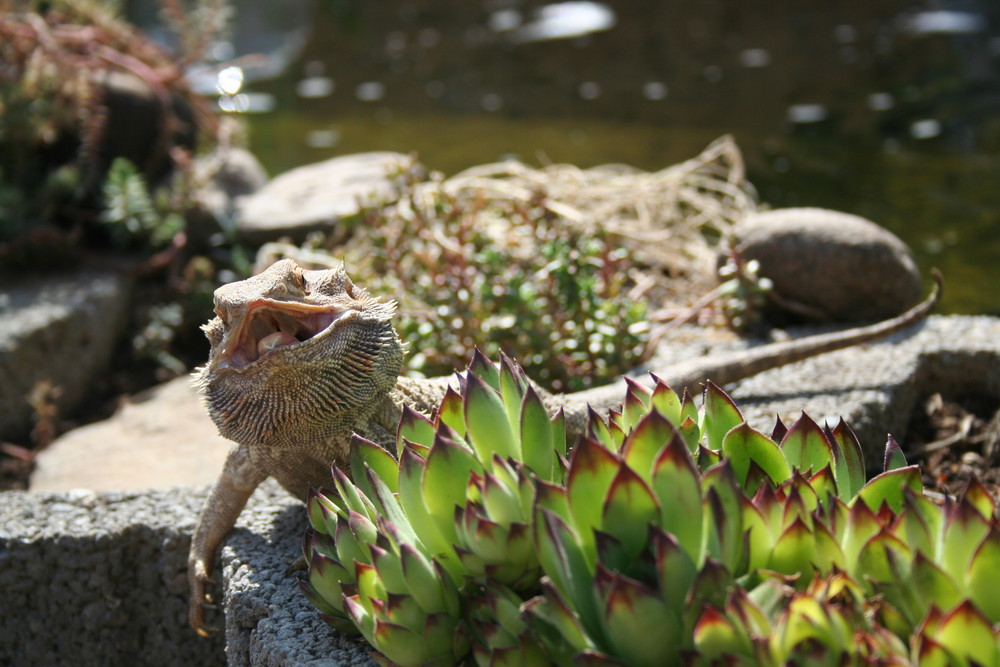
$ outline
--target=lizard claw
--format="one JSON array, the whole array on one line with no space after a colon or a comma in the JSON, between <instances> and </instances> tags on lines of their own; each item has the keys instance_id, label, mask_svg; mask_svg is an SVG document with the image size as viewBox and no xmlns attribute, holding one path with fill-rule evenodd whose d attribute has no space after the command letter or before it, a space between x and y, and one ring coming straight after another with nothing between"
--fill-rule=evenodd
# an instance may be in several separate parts
<instances>
[{"instance_id":1,"label":"lizard claw","mask_svg":"<svg viewBox=\"0 0 1000 667\"><path fill-rule=\"evenodd\" d=\"M206 590L206 586L214 586L216 582L206 573L208 569L205 562L197 560L189 564L189 581L190 589L189 612L189 624L199 636L206 637L213 633L219 631L215 627L208 625L205 620L205 611L218 609L212 601L212 597Z\"/></svg>"}]
</instances>

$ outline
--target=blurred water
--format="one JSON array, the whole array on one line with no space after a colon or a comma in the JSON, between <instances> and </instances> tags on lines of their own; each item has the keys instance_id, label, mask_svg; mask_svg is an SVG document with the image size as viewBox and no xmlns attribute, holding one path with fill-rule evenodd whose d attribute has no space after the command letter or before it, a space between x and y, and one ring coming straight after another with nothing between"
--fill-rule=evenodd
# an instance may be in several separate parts
<instances>
[{"instance_id":1,"label":"blurred water","mask_svg":"<svg viewBox=\"0 0 1000 667\"><path fill-rule=\"evenodd\" d=\"M367 150L416 151L426 165L451 174L467 166L513 156L529 161L571 162L585 167L615 161L655 170L692 156L719 134L735 134L763 200L775 206L817 205L858 213L886 225L912 246L923 269L938 265L946 275L946 311L1000 313L1000 296L993 287L1000 250L1000 4L986 0L903 1L706 0L648 0L536 2L525 0L416 0L400 2L330 0L316 4L301 25L281 28L296 43L271 42L234 92L232 72L220 79L221 66L213 70L223 109L246 113L253 148L272 173L339 154ZM238 11L262 14L246 21L266 33L267 18L282 2L244 4ZM254 40L245 35L233 58L254 50ZM277 79L260 74L284 69Z\"/></svg>"}]
</instances>

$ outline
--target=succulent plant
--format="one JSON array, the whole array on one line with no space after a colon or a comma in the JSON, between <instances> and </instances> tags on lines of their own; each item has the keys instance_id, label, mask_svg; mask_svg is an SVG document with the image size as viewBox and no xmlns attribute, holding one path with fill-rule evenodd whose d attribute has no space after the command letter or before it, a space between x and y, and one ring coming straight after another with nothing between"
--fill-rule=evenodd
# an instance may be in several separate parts
<instances>
[{"instance_id":1,"label":"succulent plant","mask_svg":"<svg viewBox=\"0 0 1000 667\"><path fill-rule=\"evenodd\" d=\"M577 440L567 461L562 416L550 419L519 365L502 356L499 369L478 353L466 374L430 418L406 411L397 432L398 458L359 437L352 444L353 484L341 470L334 469L335 493L315 493L308 504L313 528L304 548L311 565L305 592L336 628L356 630L395 663L457 662L470 653L478 664L905 664L1000 664L1000 651L992 625L1000 620L1000 606L987 583L1000 564L1000 544L995 505L979 484L972 484L961 499L938 506L922 495L918 467L908 466L896 441L888 439L883 473L866 482L860 445L845 423L823 428L804 415L788 428L778 422L769 436L752 429L726 393L709 383L700 408L656 379L652 389L631 381L622 408L603 418L592 412L586 434Z\"/></svg>"}]
</instances>

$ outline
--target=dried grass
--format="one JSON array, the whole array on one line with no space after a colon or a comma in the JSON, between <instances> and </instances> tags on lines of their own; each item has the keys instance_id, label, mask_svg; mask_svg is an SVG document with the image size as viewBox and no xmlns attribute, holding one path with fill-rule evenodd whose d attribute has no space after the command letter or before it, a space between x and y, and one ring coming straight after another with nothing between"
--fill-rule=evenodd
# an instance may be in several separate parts
<instances>
[{"instance_id":1,"label":"dried grass","mask_svg":"<svg viewBox=\"0 0 1000 667\"><path fill-rule=\"evenodd\" d=\"M513 160L473 167L446 179L436 178L413 185L411 196L400 199L388 217L433 219L435 206L442 192L459 201L475 202L480 224L504 245L518 244L517 231L507 218L511 201L533 206L541 206L589 234L611 234L627 245L639 263L630 276L635 297L645 297L662 305L681 306L712 288L714 280L713 269L718 241L735 222L757 209L757 194L746 178L742 154L730 135L717 139L695 158L652 173L623 165L607 165L586 169L563 163L534 168Z\"/></svg>"}]
</instances>

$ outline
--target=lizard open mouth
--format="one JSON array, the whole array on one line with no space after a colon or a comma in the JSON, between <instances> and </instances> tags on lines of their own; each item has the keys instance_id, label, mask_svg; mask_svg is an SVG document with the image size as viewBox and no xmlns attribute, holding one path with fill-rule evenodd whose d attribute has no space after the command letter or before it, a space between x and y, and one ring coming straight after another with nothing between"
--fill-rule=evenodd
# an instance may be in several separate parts
<instances>
[{"instance_id":1,"label":"lizard open mouth","mask_svg":"<svg viewBox=\"0 0 1000 667\"><path fill-rule=\"evenodd\" d=\"M246 314L231 332L219 362L219 366L241 368L251 364L272 351L304 342L325 331L334 323L353 311L326 306L319 306L262 300L250 305Z\"/></svg>"}]
</instances>

